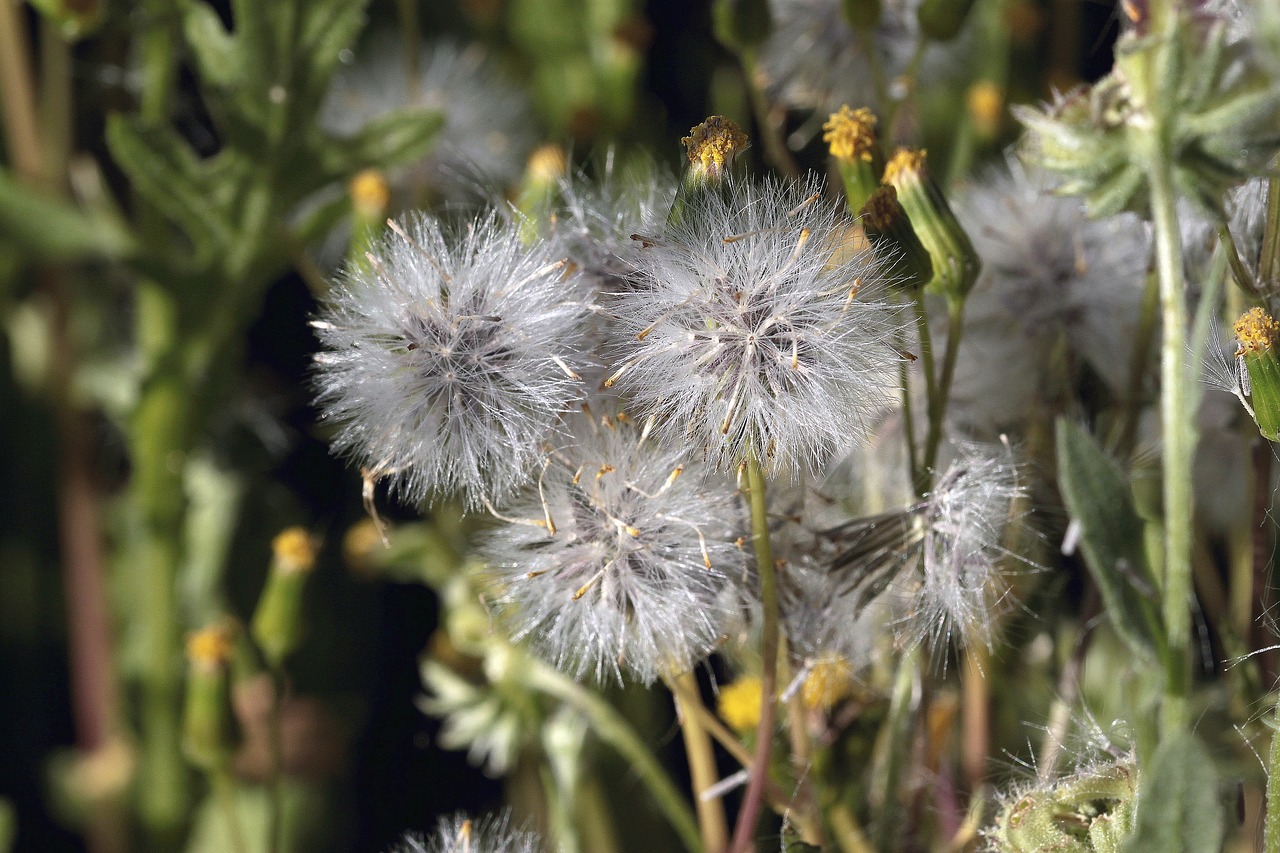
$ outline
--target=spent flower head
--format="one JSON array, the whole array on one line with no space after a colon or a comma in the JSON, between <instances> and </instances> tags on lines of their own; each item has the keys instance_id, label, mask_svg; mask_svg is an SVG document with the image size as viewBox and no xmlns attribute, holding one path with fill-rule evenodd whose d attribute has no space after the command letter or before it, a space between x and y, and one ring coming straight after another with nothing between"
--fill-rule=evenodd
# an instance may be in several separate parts
<instances>
[{"instance_id":1,"label":"spent flower head","mask_svg":"<svg viewBox=\"0 0 1280 853\"><path fill-rule=\"evenodd\" d=\"M316 327L325 350L316 357L318 397L324 417L340 425L333 447L357 460L373 479L385 477L410 501L458 493L471 508L505 498L534 471L563 414L585 393L577 371L585 365L584 328L590 308L579 279L549 244L524 245L514 225L491 213L454 229L421 214L392 229L363 264L349 271Z\"/></svg>"},{"instance_id":2,"label":"spent flower head","mask_svg":"<svg viewBox=\"0 0 1280 853\"><path fill-rule=\"evenodd\" d=\"M770 180L757 184L730 178L718 192L696 195L676 222L657 237L649 238L637 261L643 285L607 303L627 337L618 343L617 367L607 382L630 396L640 414L656 417L659 433L677 443L692 442L705 448L717 468L734 468L750 453L772 470L815 469L840 449L856 445L870 416L886 404L899 354L891 342L899 326L897 315L881 298L887 277L868 250L861 230L835 205L823 199L821 185L812 181L789 185Z\"/></svg>"},{"instance_id":3,"label":"spent flower head","mask_svg":"<svg viewBox=\"0 0 1280 853\"><path fill-rule=\"evenodd\" d=\"M581 431L577 444L556 453L524 501L508 511L513 520L490 534L484 547L517 639L528 639L538 653L575 676L621 679L624 670L646 684L660 676L687 671L718 644L727 621L738 611L735 583L746 569L733 490L724 483L705 484L700 466L681 451L659 448L626 418L607 418Z\"/></svg>"},{"instance_id":4,"label":"spent flower head","mask_svg":"<svg viewBox=\"0 0 1280 853\"><path fill-rule=\"evenodd\" d=\"M509 814L503 813L474 820L460 812L450 816L441 816L432 835L409 834L389 853L537 853L545 848L536 833L511 828Z\"/></svg>"}]
</instances>

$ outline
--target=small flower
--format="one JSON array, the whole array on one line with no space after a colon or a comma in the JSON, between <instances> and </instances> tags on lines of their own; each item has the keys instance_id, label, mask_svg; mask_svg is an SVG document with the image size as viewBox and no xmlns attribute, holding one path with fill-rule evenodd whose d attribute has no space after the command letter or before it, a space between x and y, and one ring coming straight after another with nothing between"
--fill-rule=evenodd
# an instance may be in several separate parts
<instances>
[{"instance_id":1,"label":"small flower","mask_svg":"<svg viewBox=\"0 0 1280 853\"><path fill-rule=\"evenodd\" d=\"M534 833L511 828L509 815L504 813L474 821L460 812L450 817L440 817L433 835L427 836L408 834L401 843L392 849L389 853L535 853L544 849L540 838Z\"/></svg>"},{"instance_id":2,"label":"small flower","mask_svg":"<svg viewBox=\"0 0 1280 853\"><path fill-rule=\"evenodd\" d=\"M754 730L758 726L762 708L762 686L760 678L756 676L741 676L720 689L717 699L717 711L726 724L736 731L745 732Z\"/></svg>"},{"instance_id":3,"label":"small flower","mask_svg":"<svg viewBox=\"0 0 1280 853\"><path fill-rule=\"evenodd\" d=\"M618 367L607 381L631 397L642 414L655 416L660 434L676 443L691 441L704 447L718 468L734 468L751 452L770 470L815 469L837 451L856 445L871 415L888 404L899 354L891 343L899 322L887 303L876 301L887 281L871 253L847 250L862 234L837 206L822 199L820 186L812 181L792 186L772 181L758 184L728 180L723 191L698 195L665 233L652 239L638 258L643 286L609 301L611 312L629 336L618 345Z\"/></svg>"},{"instance_id":4,"label":"small flower","mask_svg":"<svg viewBox=\"0 0 1280 853\"><path fill-rule=\"evenodd\" d=\"M611 675L621 681L623 668L645 684L662 675L686 672L719 643L723 625L738 611L732 582L744 573L745 556L739 545L738 512L731 486L706 487L697 464L686 459L683 452L658 448L627 420L607 418L594 433L586 431L576 445L553 456L527 500L508 512L518 519L493 532L483 548L498 577L499 597L514 625L516 639L527 639L538 653L577 677L589 673L599 680Z\"/></svg>"},{"instance_id":5,"label":"small flower","mask_svg":"<svg viewBox=\"0 0 1280 853\"><path fill-rule=\"evenodd\" d=\"M333 447L355 458L371 478L386 477L410 501L459 493L469 508L504 499L537 468L545 442L555 434L561 414L582 398L584 390L577 371L586 365L582 349L589 305L580 295L581 283L549 244L524 245L514 227L493 213L471 223L458 234L448 233L439 221L419 215L387 235L371 255L371 263L352 269L316 328L326 350L316 357L319 400L325 418L341 424Z\"/></svg>"}]
</instances>

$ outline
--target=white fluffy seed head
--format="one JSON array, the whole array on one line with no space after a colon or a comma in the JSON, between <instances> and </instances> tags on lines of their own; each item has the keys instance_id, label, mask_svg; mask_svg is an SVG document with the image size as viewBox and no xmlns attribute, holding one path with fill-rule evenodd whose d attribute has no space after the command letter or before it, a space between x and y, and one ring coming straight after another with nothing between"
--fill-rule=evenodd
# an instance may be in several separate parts
<instances>
[{"instance_id":1,"label":"white fluffy seed head","mask_svg":"<svg viewBox=\"0 0 1280 853\"><path fill-rule=\"evenodd\" d=\"M861 232L839 207L823 199L821 185L813 181L792 185L770 180L759 184L729 179L722 190L699 194L679 220L645 246L637 258L642 285L606 303L625 335L620 341L610 381L632 398L639 414L655 416L660 434L675 443L703 446L716 467L730 470L753 452L771 473L816 469L838 451L858 445L873 414L889 403L899 356L891 343L899 327L899 316L880 298L887 278L860 240Z\"/></svg>"},{"instance_id":2,"label":"white fluffy seed head","mask_svg":"<svg viewBox=\"0 0 1280 853\"><path fill-rule=\"evenodd\" d=\"M434 832L429 836L409 834L389 853L536 853L544 849L540 839L535 833L511 828L509 815L505 813L495 816L488 816L474 821L460 811L452 816L440 817Z\"/></svg>"},{"instance_id":3,"label":"white fluffy seed head","mask_svg":"<svg viewBox=\"0 0 1280 853\"><path fill-rule=\"evenodd\" d=\"M699 465L681 452L659 448L628 420L606 419L594 430L580 429L577 445L555 455L524 501L506 513L512 521L492 532L483 547L516 639L527 639L537 653L575 676L622 680L623 671L647 685L660 676L687 671L718 644L726 622L738 612L736 585L745 570L745 555L740 545L739 508L729 483L706 483Z\"/></svg>"},{"instance_id":4,"label":"white fluffy seed head","mask_svg":"<svg viewBox=\"0 0 1280 853\"><path fill-rule=\"evenodd\" d=\"M318 401L325 418L340 425L333 448L352 457L375 478L389 477L394 489L413 502L457 493L469 508L504 499L536 469L562 417L585 393L577 373L587 365L583 347L588 306L580 282L546 244L525 247L515 228L494 213L453 229L420 214L388 233L365 264L348 271L316 329L325 349L316 357Z\"/></svg>"}]
</instances>

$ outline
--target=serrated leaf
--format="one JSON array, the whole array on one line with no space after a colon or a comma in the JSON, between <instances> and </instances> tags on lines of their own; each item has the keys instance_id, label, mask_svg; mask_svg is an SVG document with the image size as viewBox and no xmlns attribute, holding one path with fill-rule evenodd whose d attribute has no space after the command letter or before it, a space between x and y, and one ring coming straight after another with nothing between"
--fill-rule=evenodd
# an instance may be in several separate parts
<instances>
[{"instance_id":1,"label":"serrated leaf","mask_svg":"<svg viewBox=\"0 0 1280 853\"><path fill-rule=\"evenodd\" d=\"M187 144L169 129L145 129L130 119L115 115L107 120L106 139L112 157L129 178L135 191L185 232L195 248L197 257L205 257L219 247L230 245L232 231L215 206L210 204L210 193L201 173L201 164Z\"/></svg>"},{"instance_id":2,"label":"serrated leaf","mask_svg":"<svg viewBox=\"0 0 1280 853\"><path fill-rule=\"evenodd\" d=\"M345 177L360 169L369 167L388 168L425 156L431 149L436 135L443 125L443 114L437 111L406 110L395 112L372 121L353 137L341 140L325 140L319 153L323 172L334 177Z\"/></svg>"},{"instance_id":3,"label":"serrated leaf","mask_svg":"<svg viewBox=\"0 0 1280 853\"><path fill-rule=\"evenodd\" d=\"M1137 822L1133 833L1124 845L1124 853L1210 853L1221 850L1225 826L1225 811L1218 790L1218 776L1211 757L1198 738L1188 732L1180 732L1161 743L1140 777L1137 801Z\"/></svg>"},{"instance_id":4,"label":"serrated leaf","mask_svg":"<svg viewBox=\"0 0 1280 853\"><path fill-rule=\"evenodd\" d=\"M184 35L195 56L200 75L204 82L225 88L229 88L244 80L244 63L235 39L223 26L215 11L209 6L199 3L187 5L184 18Z\"/></svg>"},{"instance_id":5,"label":"serrated leaf","mask_svg":"<svg viewBox=\"0 0 1280 853\"><path fill-rule=\"evenodd\" d=\"M1108 616L1119 636L1138 654L1146 656L1153 651L1160 655L1164 647L1164 634L1154 600L1156 584L1146 560L1143 545L1144 525L1134 506L1127 479L1117 464L1103 453L1089 433L1069 420L1059 418L1056 429L1057 458L1060 489L1070 516L1081 530L1080 545L1088 569L1103 596Z\"/></svg>"},{"instance_id":6,"label":"serrated leaf","mask_svg":"<svg viewBox=\"0 0 1280 853\"><path fill-rule=\"evenodd\" d=\"M106 216L88 214L65 202L22 185L7 172L0 170L0 230L17 245L23 254L44 260L72 260L92 258L118 258L130 255L136 248L133 236L122 222Z\"/></svg>"}]
</instances>

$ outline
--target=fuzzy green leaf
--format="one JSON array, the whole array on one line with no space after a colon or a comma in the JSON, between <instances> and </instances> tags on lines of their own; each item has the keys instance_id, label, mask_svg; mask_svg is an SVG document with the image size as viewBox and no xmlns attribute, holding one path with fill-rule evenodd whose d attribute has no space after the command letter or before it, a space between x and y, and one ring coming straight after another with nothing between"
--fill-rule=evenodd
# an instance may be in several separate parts
<instances>
[{"instance_id":1,"label":"fuzzy green leaf","mask_svg":"<svg viewBox=\"0 0 1280 853\"><path fill-rule=\"evenodd\" d=\"M1156 584L1146 560L1143 545L1144 524L1135 510L1127 479L1116 463L1107 456L1083 428L1065 419L1059 419L1056 430L1057 458L1061 491L1070 516L1081 528L1080 544L1088 570L1101 591L1109 618L1120 637L1137 653L1145 656L1162 650L1164 635L1154 600Z\"/></svg>"},{"instance_id":2,"label":"fuzzy green leaf","mask_svg":"<svg viewBox=\"0 0 1280 853\"><path fill-rule=\"evenodd\" d=\"M201 78L204 82L222 87L230 87L243 80L244 65L236 40L223 26L215 11L209 6L201 4L192 4L186 7L184 19L184 35L194 54Z\"/></svg>"},{"instance_id":3,"label":"fuzzy green leaf","mask_svg":"<svg viewBox=\"0 0 1280 853\"><path fill-rule=\"evenodd\" d=\"M1218 790L1218 777L1211 757L1198 738L1188 732L1180 732L1162 743L1141 775L1138 792L1137 825L1124 847L1124 853L1202 853L1221 850L1224 835L1225 811Z\"/></svg>"},{"instance_id":4,"label":"fuzzy green leaf","mask_svg":"<svg viewBox=\"0 0 1280 853\"><path fill-rule=\"evenodd\" d=\"M6 171L0 169L0 229L19 246L23 254L46 260L69 260L91 258L118 258L131 254L136 248L132 234L118 220L105 216L88 214L67 203L20 184Z\"/></svg>"}]
</instances>

